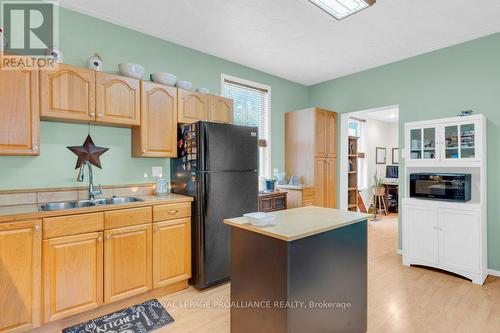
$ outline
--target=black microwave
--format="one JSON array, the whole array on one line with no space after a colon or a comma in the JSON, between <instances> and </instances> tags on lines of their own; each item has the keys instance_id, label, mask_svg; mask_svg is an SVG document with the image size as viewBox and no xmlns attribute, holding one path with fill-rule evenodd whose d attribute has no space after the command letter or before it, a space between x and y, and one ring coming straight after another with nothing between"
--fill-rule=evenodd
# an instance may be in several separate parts
<instances>
[{"instance_id":1,"label":"black microwave","mask_svg":"<svg viewBox=\"0 0 500 333\"><path fill-rule=\"evenodd\" d=\"M415 173L410 175L410 197L449 201L466 202L471 200L471 174L445 173Z\"/></svg>"}]
</instances>

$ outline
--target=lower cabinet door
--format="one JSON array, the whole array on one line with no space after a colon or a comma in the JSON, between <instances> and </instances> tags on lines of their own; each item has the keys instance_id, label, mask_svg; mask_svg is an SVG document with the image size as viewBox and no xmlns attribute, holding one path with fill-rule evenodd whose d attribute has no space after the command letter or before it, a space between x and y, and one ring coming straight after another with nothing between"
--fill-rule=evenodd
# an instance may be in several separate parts
<instances>
[{"instance_id":1,"label":"lower cabinet door","mask_svg":"<svg viewBox=\"0 0 500 333\"><path fill-rule=\"evenodd\" d=\"M439 255L440 264L447 267L467 272L476 273L480 272L480 265L479 261L481 252L479 239L480 235L480 225L479 212L451 209L439 209L439 226L440 230L439 247L440 257Z\"/></svg>"},{"instance_id":2,"label":"lower cabinet door","mask_svg":"<svg viewBox=\"0 0 500 333\"><path fill-rule=\"evenodd\" d=\"M190 217L180 219L155 223L153 237L153 287L156 288L165 286L177 282L191 278L191 226Z\"/></svg>"},{"instance_id":3,"label":"lower cabinet door","mask_svg":"<svg viewBox=\"0 0 500 333\"><path fill-rule=\"evenodd\" d=\"M327 207L327 195L326 191L327 173L326 159L322 158L315 158L315 170L314 174L315 190L315 206L323 207Z\"/></svg>"},{"instance_id":4,"label":"lower cabinet door","mask_svg":"<svg viewBox=\"0 0 500 333\"><path fill-rule=\"evenodd\" d=\"M336 208L337 203L336 200L337 193L336 182L336 158L327 158L326 161L326 175L325 180L326 204L325 206L329 208Z\"/></svg>"},{"instance_id":5,"label":"lower cabinet door","mask_svg":"<svg viewBox=\"0 0 500 333\"><path fill-rule=\"evenodd\" d=\"M438 258L438 239L439 235L438 231L437 210L434 208L411 206L405 206L404 209L403 215L405 247L405 254L411 259L416 260L424 264L437 265L439 261Z\"/></svg>"},{"instance_id":6,"label":"lower cabinet door","mask_svg":"<svg viewBox=\"0 0 500 333\"><path fill-rule=\"evenodd\" d=\"M44 322L49 322L73 315L85 311L96 308L103 304L103 232L95 232L86 234L43 240L43 312Z\"/></svg>"},{"instance_id":7,"label":"lower cabinet door","mask_svg":"<svg viewBox=\"0 0 500 333\"><path fill-rule=\"evenodd\" d=\"M41 220L0 224L0 333L26 332L38 327L40 323L40 291L41 269Z\"/></svg>"},{"instance_id":8,"label":"lower cabinet door","mask_svg":"<svg viewBox=\"0 0 500 333\"><path fill-rule=\"evenodd\" d=\"M144 224L136 226L119 228L105 231L104 262L104 299L105 303L109 303L142 293L152 289L152 224Z\"/></svg>"}]
</instances>

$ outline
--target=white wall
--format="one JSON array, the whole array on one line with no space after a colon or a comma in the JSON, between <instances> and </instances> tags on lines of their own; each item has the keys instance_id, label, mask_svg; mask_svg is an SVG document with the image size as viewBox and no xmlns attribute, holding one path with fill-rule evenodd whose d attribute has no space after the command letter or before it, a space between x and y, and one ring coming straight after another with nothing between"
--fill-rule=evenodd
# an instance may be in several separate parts
<instances>
[{"instance_id":1,"label":"white wall","mask_svg":"<svg viewBox=\"0 0 500 333\"><path fill-rule=\"evenodd\" d=\"M372 187L374 184L373 176L376 170L379 177L385 178L386 165L390 165L392 164L392 148L398 148L398 140L399 126L397 122L384 122L373 119L366 119L366 122L364 126L364 131L361 135L365 137L358 151L365 153L366 165L366 174L368 178L368 186L364 188L360 188L360 193L366 206L368 207L371 199ZM387 164L376 164L376 147L386 148L386 160Z\"/></svg>"}]
</instances>

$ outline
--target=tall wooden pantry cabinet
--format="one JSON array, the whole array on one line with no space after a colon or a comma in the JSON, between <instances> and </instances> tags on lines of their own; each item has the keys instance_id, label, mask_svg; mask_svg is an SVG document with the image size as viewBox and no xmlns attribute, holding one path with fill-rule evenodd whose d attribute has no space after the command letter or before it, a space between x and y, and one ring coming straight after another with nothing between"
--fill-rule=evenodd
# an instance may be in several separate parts
<instances>
[{"instance_id":1,"label":"tall wooden pantry cabinet","mask_svg":"<svg viewBox=\"0 0 500 333\"><path fill-rule=\"evenodd\" d=\"M288 177L294 176L298 175L301 185L314 188L314 205L324 207L335 208L337 205L336 195L337 191L336 186L336 127L337 113L319 108L311 108L297 111L289 112L285 113L285 171Z\"/></svg>"}]
</instances>

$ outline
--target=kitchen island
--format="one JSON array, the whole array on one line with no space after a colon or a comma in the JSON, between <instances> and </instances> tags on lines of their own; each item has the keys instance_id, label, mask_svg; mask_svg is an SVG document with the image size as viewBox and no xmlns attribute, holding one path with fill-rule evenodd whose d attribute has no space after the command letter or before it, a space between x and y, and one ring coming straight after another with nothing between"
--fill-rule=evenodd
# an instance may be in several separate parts
<instances>
[{"instance_id":1,"label":"kitchen island","mask_svg":"<svg viewBox=\"0 0 500 333\"><path fill-rule=\"evenodd\" d=\"M231 333L262 332L284 333L301 332L367 332L367 220L371 215L319 207L302 207L273 213L276 217L271 226L259 227L251 225L245 217L226 219L225 223L231 226Z\"/></svg>"}]
</instances>

